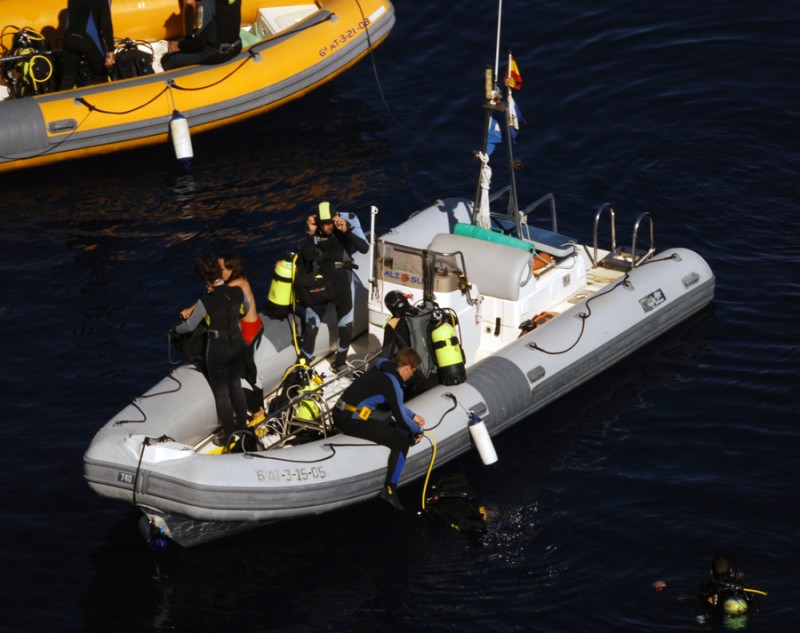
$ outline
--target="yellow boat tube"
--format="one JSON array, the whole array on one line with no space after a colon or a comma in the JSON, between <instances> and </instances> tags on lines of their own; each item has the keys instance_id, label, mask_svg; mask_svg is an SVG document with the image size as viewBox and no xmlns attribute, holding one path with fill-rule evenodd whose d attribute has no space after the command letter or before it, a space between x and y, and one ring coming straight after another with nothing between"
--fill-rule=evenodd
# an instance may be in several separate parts
<instances>
[{"instance_id":1,"label":"yellow boat tube","mask_svg":"<svg viewBox=\"0 0 800 633\"><path fill-rule=\"evenodd\" d=\"M195 65L128 79L21 98L0 100L0 172L8 171L165 142L169 133L169 120L176 109L188 120L192 133L202 132L265 113L301 96L327 82L359 61L387 37L395 22L394 8L388 0L242 0L243 50L239 55L219 65ZM154 42L181 37L184 32L179 0L112 0L112 16L115 38ZM66 0L0 0L4 26L29 27L42 34L54 50L60 47L64 29ZM0 44L5 55L10 50L12 29L5 28Z\"/></svg>"}]
</instances>

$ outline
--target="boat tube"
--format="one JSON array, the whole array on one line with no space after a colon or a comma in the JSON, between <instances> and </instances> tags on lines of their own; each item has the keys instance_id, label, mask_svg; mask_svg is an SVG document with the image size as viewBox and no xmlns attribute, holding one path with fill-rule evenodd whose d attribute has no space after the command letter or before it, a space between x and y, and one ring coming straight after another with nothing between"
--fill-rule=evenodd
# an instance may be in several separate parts
<instances>
[{"instance_id":1,"label":"boat tube","mask_svg":"<svg viewBox=\"0 0 800 633\"><path fill-rule=\"evenodd\" d=\"M194 65L163 72L159 62L168 40L183 36L183 21L177 0L113 0L112 17L116 38L136 42L144 50L155 51L154 67L160 72L63 91L49 91L15 98L14 83L33 55L48 59L56 74L59 64L57 52L65 29L66 5L63 0L5 0L0 29L0 172L160 143L168 139L173 111L180 111L193 135L262 114L300 97L336 77L372 51L388 36L395 22L393 5L387 0L242 0L242 51L232 59L216 65ZM22 48L22 54L12 55L14 36L27 27L48 42L48 52Z\"/></svg>"}]
</instances>

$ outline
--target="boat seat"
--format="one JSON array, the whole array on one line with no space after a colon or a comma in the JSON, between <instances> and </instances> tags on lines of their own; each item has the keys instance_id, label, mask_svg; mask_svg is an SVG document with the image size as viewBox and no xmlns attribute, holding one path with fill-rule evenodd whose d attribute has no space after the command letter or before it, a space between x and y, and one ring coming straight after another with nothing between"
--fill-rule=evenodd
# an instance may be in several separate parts
<instances>
[{"instance_id":1,"label":"boat seat","mask_svg":"<svg viewBox=\"0 0 800 633\"><path fill-rule=\"evenodd\" d=\"M532 252L506 245L489 242L467 236L441 233L435 235L428 248L439 253L450 253L461 252L464 258L468 280L476 284L482 294L510 301L519 301L520 289L533 280L532 271Z\"/></svg>"},{"instance_id":2,"label":"boat seat","mask_svg":"<svg viewBox=\"0 0 800 633\"><path fill-rule=\"evenodd\" d=\"M575 253L575 240L561 234L545 229L528 225L532 241L538 251L544 252L559 258L563 258L571 256Z\"/></svg>"},{"instance_id":3,"label":"boat seat","mask_svg":"<svg viewBox=\"0 0 800 633\"><path fill-rule=\"evenodd\" d=\"M556 232L528 224L527 228L530 234L531 240L537 251L545 252L557 258L564 258L574 254L576 240ZM492 216L493 231L501 231L506 235L510 236L517 232L517 228L516 223L510 220ZM524 239L522 243L528 243Z\"/></svg>"}]
</instances>

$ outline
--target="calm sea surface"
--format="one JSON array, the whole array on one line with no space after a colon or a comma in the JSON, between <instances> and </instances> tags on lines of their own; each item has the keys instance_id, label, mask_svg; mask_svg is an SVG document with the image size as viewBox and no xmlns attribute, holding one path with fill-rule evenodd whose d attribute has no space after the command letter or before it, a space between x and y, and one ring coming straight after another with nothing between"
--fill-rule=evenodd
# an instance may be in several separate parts
<instances>
[{"instance_id":1,"label":"calm sea surface","mask_svg":"<svg viewBox=\"0 0 800 633\"><path fill-rule=\"evenodd\" d=\"M438 631L718 631L725 626L703 621L691 597L715 552L727 552L752 586L770 594L743 624L749 632L795 632L800 618L798 367L800 103L800 6L793 0L676 2L506 0L502 50L513 49L524 81L517 100L525 120L515 152L525 166L518 178L523 205L552 190L558 198L560 231L589 241L595 209L606 200L615 205L619 239L627 243L634 220L644 210L654 214L657 247L686 246L706 256L718 279L713 307L496 440L499 463L487 470L472 453L441 469L466 475L478 496L499 510L488 534L472 538L411 515L400 517L377 501L326 516L269 527L197 548L154 556L139 536L131 508L102 501L82 480L82 454L96 430L133 397L157 382L169 369L164 334L197 292L192 259L206 249L241 251L258 295L264 298L273 262L301 233L307 209L324 197L365 216L369 205L378 205L381 231L440 196L473 195L475 168L470 154L480 143L483 68L494 63L496 6L490 2L398 2L396 30L373 57L324 88L272 115L194 139L196 162L191 176L178 175L168 146L0 177L0 278L2 490L0 628L3 632ZM416 505L421 483L400 491L407 506ZM659 578L670 584L662 595L650 587Z\"/></svg>"}]
</instances>

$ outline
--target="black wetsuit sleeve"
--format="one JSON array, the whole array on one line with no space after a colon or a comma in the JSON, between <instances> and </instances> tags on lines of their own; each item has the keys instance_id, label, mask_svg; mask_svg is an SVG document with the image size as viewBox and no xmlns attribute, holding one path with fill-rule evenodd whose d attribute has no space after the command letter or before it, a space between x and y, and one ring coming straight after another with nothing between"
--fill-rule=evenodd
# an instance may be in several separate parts
<instances>
[{"instance_id":1,"label":"black wetsuit sleeve","mask_svg":"<svg viewBox=\"0 0 800 633\"><path fill-rule=\"evenodd\" d=\"M367 253L369 250L369 243L359 235L352 230L352 226L350 226L346 232L345 235L350 245L354 248L359 252L363 254Z\"/></svg>"},{"instance_id":2,"label":"black wetsuit sleeve","mask_svg":"<svg viewBox=\"0 0 800 633\"><path fill-rule=\"evenodd\" d=\"M107 51L114 51L114 38L113 25L111 15L110 2L107 0L99 0L100 12L99 16L101 35L106 45Z\"/></svg>"},{"instance_id":3,"label":"black wetsuit sleeve","mask_svg":"<svg viewBox=\"0 0 800 633\"><path fill-rule=\"evenodd\" d=\"M194 331L200 323L205 317L207 313L205 306L201 298L197 302L191 316L187 320L175 327L175 332L179 334L185 334Z\"/></svg>"}]
</instances>

